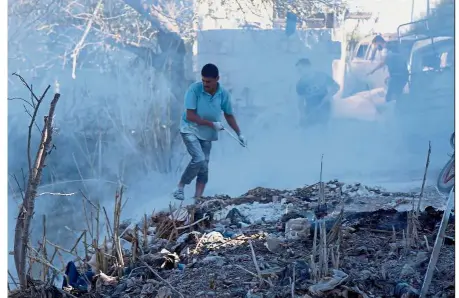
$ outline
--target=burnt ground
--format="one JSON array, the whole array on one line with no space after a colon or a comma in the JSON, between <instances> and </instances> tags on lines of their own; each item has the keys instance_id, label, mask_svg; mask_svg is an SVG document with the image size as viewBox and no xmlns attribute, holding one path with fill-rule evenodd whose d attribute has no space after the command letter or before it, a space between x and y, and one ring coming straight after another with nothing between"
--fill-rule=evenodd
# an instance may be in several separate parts
<instances>
[{"instance_id":1,"label":"burnt ground","mask_svg":"<svg viewBox=\"0 0 459 298\"><path fill-rule=\"evenodd\" d=\"M128 262L123 277L111 286L100 282L82 297L110 297L117 298L144 297L253 297L399 297L415 297L422 284L443 212L432 207L425 208L417 217L415 235L411 231L410 212L392 209L402 204L410 206L417 193L392 193L376 188L370 188L359 184L345 185L335 180L325 185L326 216L321 220L326 228L327 242L324 246L319 245L320 235L316 240L316 251L314 255L315 219L309 217L318 211L319 185L308 186L291 191L257 188L238 198L219 196L208 198L207 203L187 208L187 213L195 215L187 218L188 223L196 222L205 214L210 216L210 220L205 220L189 228L182 228L187 222L177 220L169 213L154 215L149 224L154 232L148 247L138 252L135 262ZM454 297L455 291L454 278L454 219L450 219L446 233L448 237L443 245L429 290L428 297ZM265 205L269 209L278 208L285 210L275 218L269 216L258 218L246 210ZM355 212L356 207L372 200L385 203L386 208L372 211ZM289 220L300 221L299 232L292 238L286 231ZM318 251L324 251L325 246L328 260L321 263L327 265L324 276L320 277L317 270L321 265ZM34 293L11 295L9 297L42 297ZM61 290L55 297L64 297ZM133 253L126 250L125 255Z\"/></svg>"}]
</instances>

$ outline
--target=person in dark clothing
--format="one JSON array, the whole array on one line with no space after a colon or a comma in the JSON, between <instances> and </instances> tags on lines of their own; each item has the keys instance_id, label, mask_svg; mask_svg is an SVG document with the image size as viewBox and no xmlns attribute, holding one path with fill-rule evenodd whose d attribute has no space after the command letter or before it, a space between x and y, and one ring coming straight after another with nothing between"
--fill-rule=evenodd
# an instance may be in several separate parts
<instances>
[{"instance_id":1,"label":"person in dark clothing","mask_svg":"<svg viewBox=\"0 0 459 298\"><path fill-rule=\"evenodd\" d=\"M296 92L298 96L298 100L300 115L300 126L310 126L318 124L326 124L329 120L331 116L331 99L339 90L339 85L328 75L322 72L313 70L311 63L308 58L303 58L296 63L296 67L299 73L300 78L296 85Z\"/></svg>"},{"instance_id":2,"label":"person in dark clothing","mask_svg":"<svg viewBox=\"0 0 459 298\"><path fill-rule=\"evenodd\" d=\"M408 81L409 74L406 61L400 53L397 46L395 46L389 51L387 47L387 43L382 36L378 35L373 39L372 43L376 48L382 55L382 60L368 75L372 74L386 65L388 69L389 75L387 86L386 98L386 102L397 100L403 92L403 90Z\"/></svg>"},{"instance_id":3,"label":"person in dark clothing","mask_svg":"<svg viewBox=\"0 0 459 298\"><path fill-rule=\"evenodd\" d=\"M94 280L95 275L89 266L88 269L84 274L80 274L74 262L70 261L66 266L65 275L62 286L63 289L70 286L75 289L79 291L86 292L90 284Z\"/></svg>"}]
</instances>

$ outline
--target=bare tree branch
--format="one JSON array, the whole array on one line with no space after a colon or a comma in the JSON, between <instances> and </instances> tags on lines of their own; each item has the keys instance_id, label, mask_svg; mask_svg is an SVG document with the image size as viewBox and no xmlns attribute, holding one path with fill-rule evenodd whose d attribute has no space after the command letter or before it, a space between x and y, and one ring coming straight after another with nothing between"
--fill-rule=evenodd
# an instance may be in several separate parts
<instances>
[{"instance_id":1,"label":"bare tree branch","mask_svg":"<svg viewBox=\"0 0 459 298\"><path fill-rule=\"evenodd\" d=\"M75 79L76 77L76 73L75 75L76 69L76 63L78 55L84 44L86 38L91 28L95 18L101 6L103 0L99 0L93 13L86 26L86 28L80 40L75 47L72 54L73 61L72 74L72 78Z\"/></svg>"}]
</instances>

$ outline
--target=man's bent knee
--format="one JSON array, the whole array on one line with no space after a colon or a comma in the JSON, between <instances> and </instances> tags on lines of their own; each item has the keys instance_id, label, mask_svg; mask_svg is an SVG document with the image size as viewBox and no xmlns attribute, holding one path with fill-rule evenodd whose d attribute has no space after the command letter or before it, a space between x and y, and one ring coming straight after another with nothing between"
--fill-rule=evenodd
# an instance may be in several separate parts
<instances>
[{"instance_id":1,"label":"man's bent knee","mask_svg":"<svg viewBox=\"0 0 459 298\"><path fill-rule=\"evenodd\" d=\"M206 161L204 156L193 156L191 162L191 164L195 167L201 168L207 165L207 161Z\"/></svg>"},{"instance_id":2,"label":"man's bent knee","mask_svg":"<svg viewBox=\"0 0 459 298\"><path fill-rule=\"evenodd\" d=\"M205 161L203 165L201 165L201 167L198 173L197 178L197 182L200 183L206 184L208 181L208 161Z\"/></svg>"}]
</instances>

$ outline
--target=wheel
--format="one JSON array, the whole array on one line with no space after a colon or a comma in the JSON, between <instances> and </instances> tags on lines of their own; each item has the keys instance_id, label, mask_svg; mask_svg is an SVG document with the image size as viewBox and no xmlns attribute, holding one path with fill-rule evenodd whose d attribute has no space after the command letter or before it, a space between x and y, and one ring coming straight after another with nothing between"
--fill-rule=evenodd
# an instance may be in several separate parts
<instances>
[{"instance_id":1,"label":"wheel","mask_svg":"<svg viewBox=\"0 0 459 298\"><path fill-rule=\"evenodd\" d=\"M445 166L440 173L437 182L437 189L441 192L446 194L449 193L454 185L455 181L455 170L454 168L455 164L455 160L454 155L450 160Z\"/></svg>"}]
</instances>

